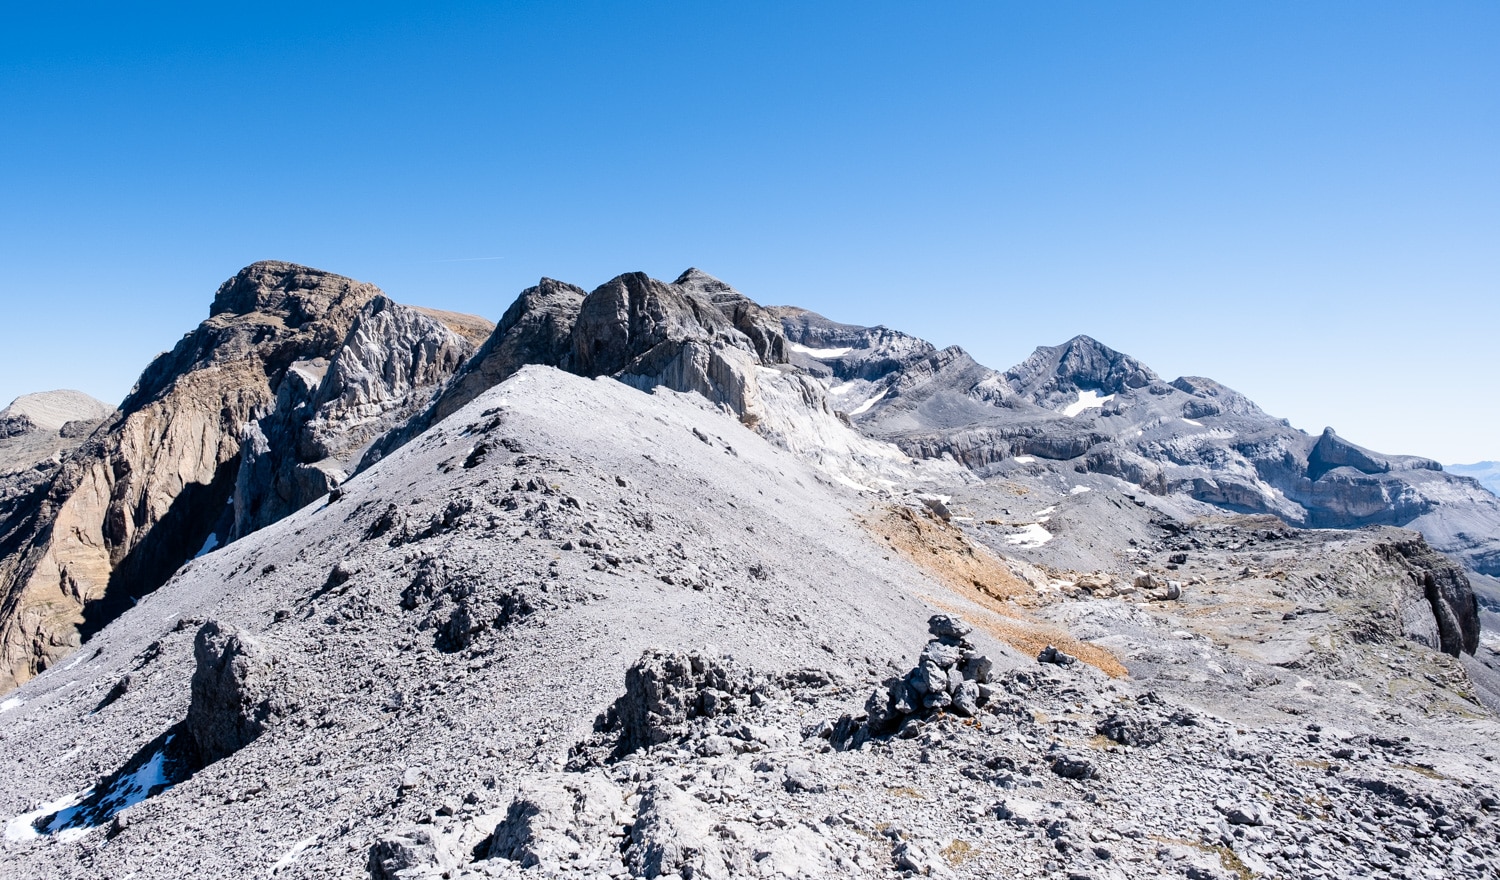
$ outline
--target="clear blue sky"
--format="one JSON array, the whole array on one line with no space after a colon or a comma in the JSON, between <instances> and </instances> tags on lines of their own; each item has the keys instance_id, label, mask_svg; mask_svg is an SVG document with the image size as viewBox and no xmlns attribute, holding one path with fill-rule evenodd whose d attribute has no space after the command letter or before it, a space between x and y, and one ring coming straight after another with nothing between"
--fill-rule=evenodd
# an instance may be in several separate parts
<instances>
[{"instance_id":1,"label":"clear blue sky","mask_svg":"<svg viewBox=\"0 0 1500 880\"><path fill-rule=\"evenodd\" d=\"M37 4L6 4L0 27L0 403L26 391L72 386L118 403L146 362L206 316L213 289L244 264L267 257L303 262L379 284L399 300L496 316L542 274L590 287L629 269L669 278L695 264L763 302L800 304L841 320L892 325L1007 368L1035 348L1087 332L1164 373L1213 376L1311 432L1329 424L1357 443L1454 462L1500 457L1500 410L1493 399L1500 359L1500 3L1262 2L861 3Z\"/></svg>"}]
</instances>

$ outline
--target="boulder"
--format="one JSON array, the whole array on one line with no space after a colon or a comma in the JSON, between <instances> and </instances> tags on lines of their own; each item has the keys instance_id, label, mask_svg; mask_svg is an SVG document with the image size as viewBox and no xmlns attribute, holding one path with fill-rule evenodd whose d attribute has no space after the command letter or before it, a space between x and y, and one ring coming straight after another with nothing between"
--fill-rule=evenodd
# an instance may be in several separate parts
<instances>
[{"instance_id":1,"label":"boulder","mask_svg":"<svg viewBox=\"0 0 1500 880\"><path fill-rule=\"evenodd\" d=\"M191 682L191 697L186 724L201 764L208 764L232 754L253 741L295 709L284 669L279 669L275 654L242 629L210 620L199 629L194 644L195 667Z\"/></svg>"},{"instance_id":2,"label":"boulder","mask_svg":"<svg viewBox=\"0 0 1500 880\"><path fill-rule=\"evenodd\" d=\"M487 858L502 858L517 862L524 868L538 868L546 872L569 868L579 869L613 857L616 865L624 828L632 823L634 816L626 805L625 794L607 780L590 773L531 779L522 784L512 800L505 817L496 827L487 850Z\"/></svg>"},{"instance_id":3,"label":"boulder","mask_svg":"<svg viewBox=\"0 0 1500 880\"><path fill-rule=\"evenodd\" d=\"M663 743L681 733L689 720L708 715L704 710L704 695L711 691L710 710L716 715L722 713L733 697L749 693L750 685L748 676L731 669L727 663L696 654L649 650L627 670L624 694L616 700L602 721L603 729L618 733L616 756L622 756L639 749Z\"/></svg>"}]
</instances>

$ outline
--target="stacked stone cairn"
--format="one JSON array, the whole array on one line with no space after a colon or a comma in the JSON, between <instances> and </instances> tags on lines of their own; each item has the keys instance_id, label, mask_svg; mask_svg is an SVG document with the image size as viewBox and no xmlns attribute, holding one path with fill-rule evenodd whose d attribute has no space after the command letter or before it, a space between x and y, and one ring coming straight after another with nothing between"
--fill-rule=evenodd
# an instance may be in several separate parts
<instances>
[{"instance_id":1,"label":"stacked stone cairn","mask_svg":"<svg viewBox=\"0 0 1500 880\"><path fill-rule=\"evenodd\" d=\"M994 665L988 657L979 653L966 638L974 628L958 617L939 613L929 619L929 630L933 637L924 648L915 667L904 676L889 679L872 692L866 703L865 736L855 733L853 744L856 748L865 737L892 734L916 735L916 721L946 712L965 717L975 716L995 693L990 683Z\"/></svg>"}]
</instances>

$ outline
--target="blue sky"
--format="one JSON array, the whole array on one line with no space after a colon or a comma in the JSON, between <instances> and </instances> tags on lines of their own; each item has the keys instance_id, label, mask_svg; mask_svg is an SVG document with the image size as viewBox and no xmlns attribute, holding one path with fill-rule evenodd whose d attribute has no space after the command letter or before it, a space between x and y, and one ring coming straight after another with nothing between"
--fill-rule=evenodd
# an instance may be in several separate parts
<instances>
[{"instance_id":1,"label":"blue sky","mask_svg":"<svg viewBox=\"0 0 1500 880\"><path fill-rule=\"evenodd\" d=\"M1138 357L1163 374L1213 376L1311 432L1330 424L1356 443L1453 462L1500 457L1500 411L1491 397L1500 363L1500 3L1379 3L646 3L252 4L7 4L0 26L0 397L70 386L118 403L147 361L205 317L214 288L244 264L269 257L306 263L379 284L398 300L498 317L518 292L544 274L590 287L631 269L667 278L695 264L764 303L796 303L844 321L887 325L965 349L997 369L1082 332Z\"/></svg>"}]
</instances>

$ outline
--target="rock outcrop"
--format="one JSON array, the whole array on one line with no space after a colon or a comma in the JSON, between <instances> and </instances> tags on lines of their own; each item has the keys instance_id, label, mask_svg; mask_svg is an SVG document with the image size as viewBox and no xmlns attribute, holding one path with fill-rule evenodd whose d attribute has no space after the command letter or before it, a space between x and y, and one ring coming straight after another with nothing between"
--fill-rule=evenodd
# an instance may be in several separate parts
<instances>
[{"instance_id":1,"label":"rock outcrop","mask_svg":"<svg viewBox=\"0 0 1500 880\"><path fill-rule=\"evenodd\" d=\"M185 727L194 745L198 762L205 765L226 757L252 742L296 708L284 661L279 661L275 653L243 629L210 620L198 630L194 644L195 669L191 681L191 697Z\"/></svg>"},{"instance_id":2,"label":"rock outcrop","mask_svg":"<svg viewBox=\"0 0 1500 880\"><path fill-rule=\"evenodd\" d=\"M546 278L527 290L509 307L488 341L435 398L430 408L375 442L362 467L371 465L527 364L555 366L585 377L612 377L645 391L658 387L699 394L735 413L749 424L758 424L766 412L755 367L786 363L786 344L771 314L723 283L692 268L671 285L637 272L620 275L586 294L581 288Z\"/></svg>"},{"instance_id":3,"label":"rock outcrop","mask_svg":"<svg viewBox=\"0 0 1500 880\"><path fill-rule=\"evenodd\" d=\"M0 535L4 534L16 513L35 503L34 494L45 489L47 482L56 475L63 462L114 411L111 407L81 392L62 390L23 395L0 412Z\"/></svg>"},{"instance_id":4,"label":"rock outcrop","mask_svg":"<svg viewBox=\"0 0 1500 880\"><path fill-rule=\"evenodd\" d=\"M337 480L337 455L358 453L361 441L420 405L470 351L470 344L438 321L391 303L372 285L290 263L264 262L250 265L219 288L206 321L148 366L123 404L52 475L0 523L0 692L32 677L164 580L194 554L257 528L314 499ZM323 378L331 373L335 383L320 394Z\"/></svg>"},{"instance_id":5,"label":"rock outcrop","mask_svg":"<svg viewBox=\"0 0 1500 880\"><path fill-rule=\"evenodd\" d=\"M244 459L235 485L233 538L242 537L314 501L342 482L372 439L408 421L428 405L435 390L453 376L474 351L473 344L433 313L404 306L378 294L361 309L344 341L331 358L304 359L293 364L279 390L273 410L244 430Z\"/></svg>"}]
</instances>

